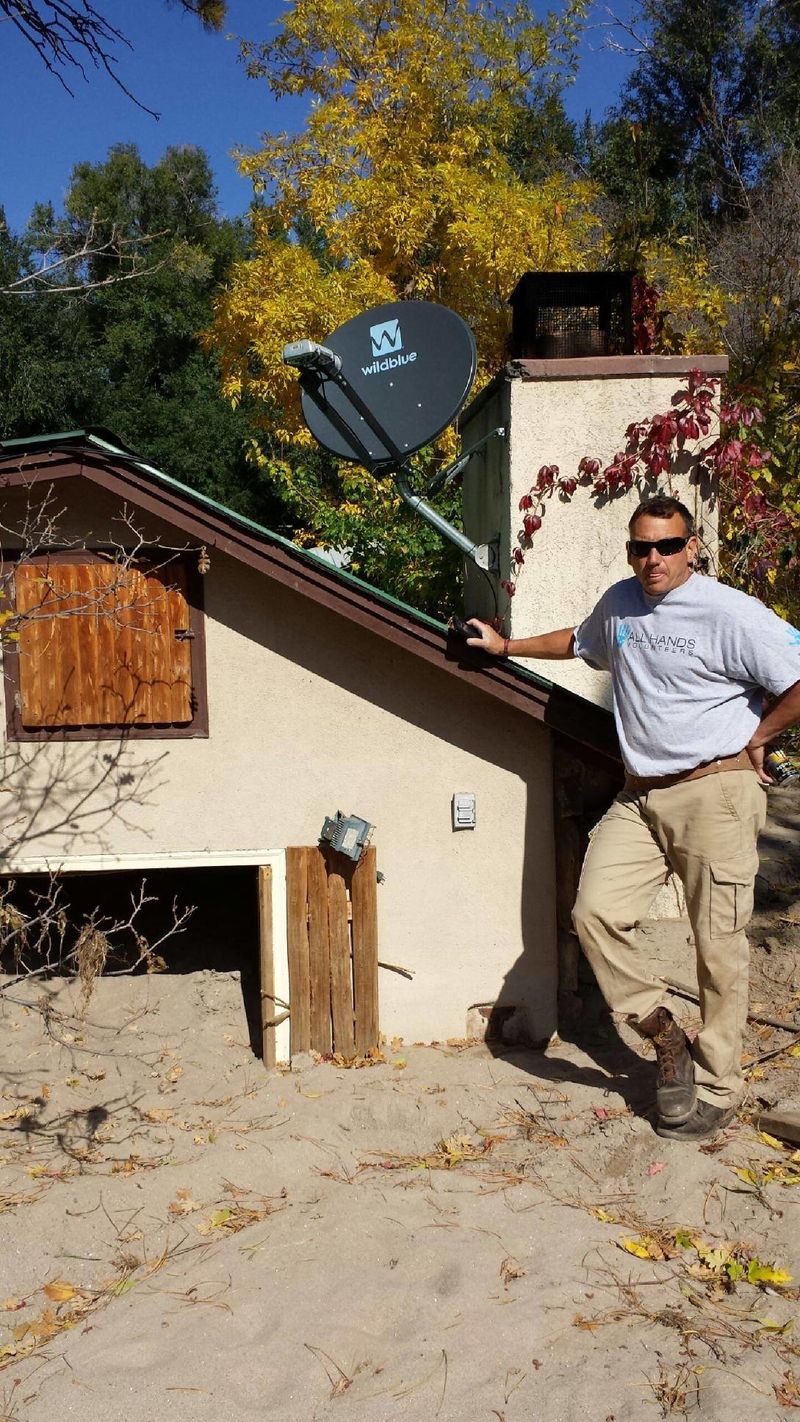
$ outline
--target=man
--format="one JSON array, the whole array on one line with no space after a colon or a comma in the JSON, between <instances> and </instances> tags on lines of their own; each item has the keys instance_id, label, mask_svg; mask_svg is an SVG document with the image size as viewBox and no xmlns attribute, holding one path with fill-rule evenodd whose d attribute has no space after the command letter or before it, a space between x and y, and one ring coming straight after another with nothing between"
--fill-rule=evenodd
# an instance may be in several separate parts
<instances>
[{"instance_id":1,"label":"man","mask_svg":"<svg viewBox=\"0 0 800 1422\"><path fill-rule=\"evenodd\" d=\"M634 576L612 586L581 625L528 638L506 639L473 618L477 634L467 642L496 655L553 659L577 657L611 674L616 722L626 775L625 785L593 835L583 867L573 918L581 944L609 1006L654 1043L657 1060L657 1134L676 1140L703 1141L730 1122L742 1097L741 1045L746 1018L749 953L745 930L752 911L757 838L766 816L765 748L780 732L800 720L800 634L759 601L692 571L698 545L691 513L675 498L659 495L640 504L629 523L628 562ZM636 946L636 929L671 870L683 883L696 946L702 1027L692 1047L665 1005L665 986L649 972ZM775 700L764 710L765 690Z\"/></svg>"}]
</instances>

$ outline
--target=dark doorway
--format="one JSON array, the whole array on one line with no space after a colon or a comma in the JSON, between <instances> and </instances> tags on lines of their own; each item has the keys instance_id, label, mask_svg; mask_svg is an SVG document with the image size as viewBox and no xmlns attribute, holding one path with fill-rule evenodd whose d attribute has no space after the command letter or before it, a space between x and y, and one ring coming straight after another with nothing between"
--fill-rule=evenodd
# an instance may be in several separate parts
<instances>
[{"instance_id":1,"label":"dark doorway","mask_svg":"<svg viewBox=\"0 0 800 1422\"><path fill-rule=\"evenodd\" d=\"M94 925L110 942L106 969L126 969L136 974L155 970L176 974L205 970L239 974L251 1048L261 1057L259 958L258 873L257 867L209 867L176 870L160 869L83 874L66 873L53 880L43 874L0 878L0 970L10 974L34 972L44 977L76 972L75 950L85 925ZM173 924L188 910L193 910L173 933Z\"/></svg>"}]
</instances>

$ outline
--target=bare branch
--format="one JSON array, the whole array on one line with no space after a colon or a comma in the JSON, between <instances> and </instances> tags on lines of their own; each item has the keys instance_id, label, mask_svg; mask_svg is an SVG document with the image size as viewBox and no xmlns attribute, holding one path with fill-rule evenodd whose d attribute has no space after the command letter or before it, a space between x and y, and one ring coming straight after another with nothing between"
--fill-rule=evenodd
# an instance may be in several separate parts
<instances>
[{"instance_id":1,"label":"bare branch","mask_svg":"<svg viewBox=\"0 0 800 1422\"><path fill-rule=\"evenodd\" d=\"M62 85L69 94L74 95L62 72L71 66L87 81L84 61L90 61L95 70L103 70L135 105L158 120L159 115L142 102L129 90L116 71L117 59L113 52L115 46L132 47L123 32L110 23L88 0L29 0L0 0L0 14L5 16L34 50L46 68Z\"/></svg>"},{"instance_id":2,"label":"bare branch","mask_svg":"<svg viewBox=\"0 0 800 1422\"><path fill-rule=\"evenodd\" d=\"M41 252L38 266L0 289L2 295L28 297L44 294L61 296L78 292L82 293L151 275L163 268L171 260L169 255L147 262L141 250L170 235L167 229L133 237L125 237L116 224L112 224L107 236L103 234L103 223L94 216L80 244L74 251L63 251L63 238L54 237L51 245ZM95 279L88 277L69 283L63 279L65 273L77 271L101 259L118 262L123 270Z\"/></svg>"},{"instance_id":3,"label":"bare branch","mask_svg":"<svg viewBox=\"0 0 800 1422\"><path fill-rule=\"evenodd\" d=\"M624 18L618 15L611 6L604 6L604 12L608 18L587 28L607 31L601 49L628 56L634 56L649 52L653 46L649 36L638 27L637 18L644 25L646 21L642 9L633 8L631 14ZM621 40L617 35L623 35L627 39Z\"/></svg>"},{"instance_id":4,"label":"bare branch","mask_svg":"<svg viewBox=\"0 0 800 1422\"><path fill-rule=\"evenodd\" d=\"M171 920L151 943L139 928L139 919L146 906L159 900L146 892L146 880L142 880L137 892L131 894L131 911L126 918L112 918L95 909L79 923L71 921L69 905L64 901L63 886L57 875L52 875L44 891L31 893L28 912L20 910L12 900L18 887L12 879L0 893L0 950L15 966L16 972L0 985L0 996L24 981L64 973L77 976L81 984L82 1006L84 1011L91 997L97 977L104 973L109 962L124 961L124 966L108 968L107 976L129 975L144 966L148 972L162 971L167 965L157 950L172 938L185 931L194 911L193 905L180 909L175 899L171 907Z\"/></svg>"}]
</instances>

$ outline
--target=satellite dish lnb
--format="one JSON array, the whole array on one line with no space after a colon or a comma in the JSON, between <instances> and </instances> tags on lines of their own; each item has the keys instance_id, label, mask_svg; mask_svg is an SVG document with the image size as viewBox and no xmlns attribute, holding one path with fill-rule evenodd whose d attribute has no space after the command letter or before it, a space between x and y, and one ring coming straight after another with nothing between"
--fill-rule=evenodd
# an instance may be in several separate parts
<instances>
[{"instance_id":1,"label":"satellite dish lnb","mask_svg":"<svg viewBox=\"0 0 800 1422\"><path fill-rule=\"evenodd\" d=\"M437 303L410 301L380 305L350 320L337 329L317 351L329 352L337 358L349 392L336 382L334 361L323 359L317 368L287 353L310 343L298 342L284 353L284 358L304 369L302 383L302 410L310 431L322 446L339 457L370 465L396 464L436 438L453 420L469 395L476 371L476 346L471 330L457 314ZM375 429L359 407L362 402L374 419ZM387 444L378 433L377 428L389 438Z\"/></svg>"}]
</instances>

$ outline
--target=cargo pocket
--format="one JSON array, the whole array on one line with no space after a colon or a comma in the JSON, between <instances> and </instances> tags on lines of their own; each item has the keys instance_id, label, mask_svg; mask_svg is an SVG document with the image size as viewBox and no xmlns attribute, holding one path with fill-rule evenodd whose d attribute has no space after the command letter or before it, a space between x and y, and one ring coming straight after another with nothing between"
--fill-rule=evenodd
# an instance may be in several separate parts
<instances>
[{"instance_id":1,"label":"cargo pocket","mask_svg":"<svg viewBox=\"0 0 800 1422\"><path fill-rule=\"evenodd\" d=\"M710 876L709 915L709 930L711 938L726 937L743 930L748 923L752 914L754 901L754 881L757 864L751 870L740 862L729 863L719 862L709 866Z\"/></svg>"}]
</instances>

